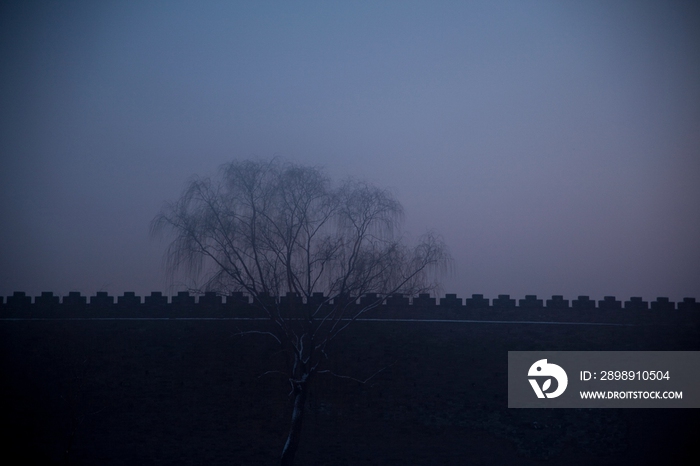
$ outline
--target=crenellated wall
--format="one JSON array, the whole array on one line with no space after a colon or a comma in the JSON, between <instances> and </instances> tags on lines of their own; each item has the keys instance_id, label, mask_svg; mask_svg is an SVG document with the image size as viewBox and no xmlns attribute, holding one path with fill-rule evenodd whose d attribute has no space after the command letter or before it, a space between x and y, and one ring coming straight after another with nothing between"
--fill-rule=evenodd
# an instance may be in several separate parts
<instances>
[{"instance_id":1,"label":"crenellated wall","mask_svg":"<svg viewBox=\"0 0 700 466\"><path fill-rule=\"evenodd\" d=\"M195 316L213 312L220 313L234 312L242 316L253 310L250 297L238 292L223 297L211 291L196 297L185 291L171 297L155 291L143 298L130 291L116 298L105 292L98 292L89 298L77 292L71 292L62 298L49 291L33 298L22 292L16 292L5 299L0 296L0 312L6 316L20 313L50 311L54 315L61 316L63 310L70 314L83 311L93 314L99 311L115 316L146 312L150 316ZM649 303L640 297L633 297L624 301L608 296L596 301L587 296L579 296L571 301L558 294L548 299L541 299L534 295L527 295L522 299L515 299L506 294L490 299L475 293L469 298L463 299L454 294L447 294L439 299L426 294L411 298L396 294L385 299L383 308L403 308L415 311L424 311L429 316L430 309L471 310L591 310L595 309L607 311L623 310L636 311L700 311L700 303L694 298L685 298L679 302L674 302L665 297L659 297ZM304 306L304 300L292 293L279 297L280 304L284 306L293 303ZM357 299L358 306L377 300L377 294L368 294ZM315 293L310 300L310 304L322 303L325 298L322 293ZM268 296L261 298L274 302L279 298Z\"/></svg>"},{"instance_id":2,"label":"crenellated wall","mask_svg":"<svg viewBox=\"0 0 700 466\"><path fill-rule=\"evenodd\" d=\"M474 464L666 464L699 464L697 414L687 409L541 410L507 408L508 351L700 351L700 313L694 299L672 304L658 298L651 307L675 311L632 310L649 306L641 300L538 298L513 299L505 294L489 300L478 294L466 299L450 296L389 297L381 309L349 327L328 347L328 357L309 394L299 464L337 464L340 457L348 464L421 464L464 464L464 458L477 458ZM26 464L275 464L290 419L288 378L276 374L287 357L275 340L261 335L245 335L268 329L268 322L246 318L260 316L242 293L224 297L211 293L195 297L185 292L170 297L156 292L144 297L129 293L114 297L102 292L86 297L74 292L62 297L47 293L32 297L18 292L3 301L0 311L0 406L6 438L5 456L23 458ZM299 300L296 296L284 296L280 304ZM313 295L310 301L322 304L323 295ZM371 375L372 384L359 383Z\"/></svg>"}]
</instances>

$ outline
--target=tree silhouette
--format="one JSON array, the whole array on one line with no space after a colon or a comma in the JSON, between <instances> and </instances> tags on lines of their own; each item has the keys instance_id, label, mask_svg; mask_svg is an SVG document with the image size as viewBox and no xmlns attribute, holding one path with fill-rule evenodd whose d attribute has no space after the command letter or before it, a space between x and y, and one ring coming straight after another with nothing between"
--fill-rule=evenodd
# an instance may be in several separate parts
<instances>
[{"instance_id":1,"label":"tree silhouette","mask_svg":"<svg viewBox=\"0 0 700 466\"><path fill-rule=\"evenodd\" d=\"M292 418L288 436L281 455L281 465L292 465L298 446L309 385L316 374L331 372L323 368L329 343L360 316L382 304L387 296L398 293L410 296L436 288L433 277L446 270L450 257L443 242L433 233L424 234L414 248L405 245L399 233L403 211L398 201L388 192L362 181L348 180L335 187L320 168L297 165L274 159L270 161L235 161L224 165L216 179L194 178L176 202L167 204L152 221L151 231L154 236L167 229L175 235L165 254L166 269L172 276L183 271L203 284L200 290L227 293L241 290L252 297L254 306L271 322L270 331L254 331L274 338L288 353L286 373L291 386ZM359 296L371 297L358 305L356 301ZM285 293L289 299L280 299Z\"/></svg>"}]
</instances>

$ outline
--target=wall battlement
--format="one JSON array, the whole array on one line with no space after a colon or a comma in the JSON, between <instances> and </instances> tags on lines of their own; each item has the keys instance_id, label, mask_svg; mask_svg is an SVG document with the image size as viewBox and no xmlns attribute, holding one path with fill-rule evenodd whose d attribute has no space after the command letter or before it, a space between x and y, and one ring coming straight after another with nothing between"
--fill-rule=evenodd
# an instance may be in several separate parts
<instances>
[{"instance_id":1,"label":"wall battlement","mask_svg":"<svg viewBox=\"0 0 700 466\"><path fill-rule=\"evenodd\" d=\"M59 297L50 292L42 292L40 296L32 297L23 292L16 292L5 299L0 296L0 315L9 316L19 313L49 311L54 315L60 316L62 311L113 311L118 314L122 311L143 311L165 316L201 315L205 312L218 311L245 312L253 309L251 298L240 292L224 296L211 292L196 296L185 291L171 297L155 291L142 298L131 291L115 298L104 292L98 292L89 298L77 292L70 292L67 296ZM640 297L633 297L624 301L608 296L596 301L587 296L579 296L571 301L560 295L555 295L548 299L540 299L535 295L526 295L524 299L515 299L504 293L493 299L484 298L483 294L474 294L469 298L463 299L454 294L447 294L439 299L426 294L412 297L396 294L385 298L382 308L403 308L428 312L432 309L505 311L512 310L590 310L615 311L619 310L638 311L700 311L700 303L694 298L685 298L679 302L670 301L668 297L659 297L649 303ZM279 297L268 296L262 298L271 304L278 303L284 307L290 306L301 307L321 304L326 299L322 293L316 293L306 302L292 292ZM377 299L376 293L356 298L358 305L367 304Z\"/></svg>"}]
</instances>

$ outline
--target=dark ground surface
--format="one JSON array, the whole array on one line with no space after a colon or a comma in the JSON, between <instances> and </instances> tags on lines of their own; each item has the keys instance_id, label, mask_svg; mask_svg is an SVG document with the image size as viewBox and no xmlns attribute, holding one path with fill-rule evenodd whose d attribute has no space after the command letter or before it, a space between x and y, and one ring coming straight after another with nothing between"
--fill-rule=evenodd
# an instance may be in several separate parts
<instances>
[{"instance_id":1,"label":"dark ground surface","mask_svg":"<svg viewBox=\"0 0 700 466\"><path fill-rule=\"evenodd\" d=\"M495 465L539 465L700 464L700 412L696 409L507 409L507 352L518 350L700 350L700 318L691 315L664 317L657 314L618 313L607 320L622 320L641 325L620 327L612 326L358 322L337 340L331 352L333 371L363 379L383 367L390 365L367 384L320 374L310 394L297 465ZM289 418L288 382L280 375L259 375L280 365L279 348L260 335L235 336L239 328L253 324L240 322L163 320L159 321L0 321L0 404L3 457L21 459L2 464L165 465L275 465L284 441ZM513 311L469 316L479 318L553 321L557 314L518 314ZM605 321L605 312L579 315L582 321ZM562 320L576 320L571 311L562 311Z\"/></svg>"}]
</instances>

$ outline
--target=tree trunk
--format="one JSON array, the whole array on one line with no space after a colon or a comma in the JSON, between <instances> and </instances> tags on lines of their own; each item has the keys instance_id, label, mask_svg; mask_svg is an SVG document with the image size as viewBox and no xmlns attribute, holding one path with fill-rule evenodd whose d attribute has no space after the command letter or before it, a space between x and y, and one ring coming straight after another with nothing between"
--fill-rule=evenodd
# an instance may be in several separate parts
<instances>
[{"instance_id":1,"label":"tree trunk","mask_svg":"<svg viewBox=\"0 0 700 466\"><path fill-rule=\"evenodd\" d=\"M291 424L287 440L284 446L281 457L281 466L293 466L294 458L298 448L302 427L303 418L307 393L307 388L308 380L296 384L294 391L294 405L292 415Z\"/></svg>"}]
</instances>

